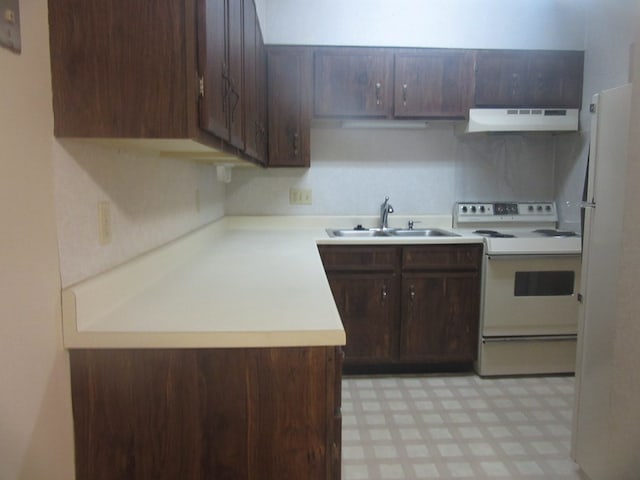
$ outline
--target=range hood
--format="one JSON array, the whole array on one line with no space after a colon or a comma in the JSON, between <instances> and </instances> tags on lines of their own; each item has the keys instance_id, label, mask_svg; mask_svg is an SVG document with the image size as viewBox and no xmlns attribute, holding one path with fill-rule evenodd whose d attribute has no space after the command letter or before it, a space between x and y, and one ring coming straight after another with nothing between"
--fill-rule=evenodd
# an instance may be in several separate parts
<instances>
[{"instance_id":1,"label":"range hood","mask_svg":"<svg viewBox=\"0 0 640 480\"><path fill-rule=\"evenodd\" d=\"M499 132L545 132L578 131L579 109L547 108L472 108L469 112L469 121L461 126L462 133Z\"/></svg>"}]
</instances>

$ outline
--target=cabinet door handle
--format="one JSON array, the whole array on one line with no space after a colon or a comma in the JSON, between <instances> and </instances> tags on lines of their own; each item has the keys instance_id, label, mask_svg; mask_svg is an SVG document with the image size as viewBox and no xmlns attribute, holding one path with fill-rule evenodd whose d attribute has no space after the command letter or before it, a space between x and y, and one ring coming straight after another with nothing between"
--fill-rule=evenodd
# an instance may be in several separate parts
<instances>
[{"instance_id":1,"label":"cabinet door handle","mask_svg":"<svg viewBox=\"0 0 640 480\"><path fill-rule=\"evenodd\" d=\"M381 105L381 90L382 86L381 83L377 82L375 86L376 101L376 105Z\"/></svg>"},{"instance_id":2,"label":"cabinet door handle","mask_svg":"<svg viewBox=\"0 0 640 480\"><path fill-rule=\"evenodd\" d=\"M292 141L293 152L295 156L298 156L299 148L299 134L300 133L296 132L293 134Z\"/></svg>"},{"instance_id":3,"label":"cabinet door handle","mask_svg":"<svg viewBox=\"0 0 640 480\"><path fill-rule=\"evenodd\" d=\"M232 84L231 89L231 93L234 97L233 104L231 107L231 113L230 111L231 119L231 123L235 123L235 111L238 104L239 102L240 96Z\"/></svg>"},{"instance_id":4,"label":"cabinet door handle","mask_svg":"<svg viewBox=\"0 0 640 480\"><path fill-rule=\"evenodd\" d=\"M383 285L381 293L381 296L382 302L385 302L388 296L387 286L385 285Z\"/></svg>"},{"instance_id":5,"label":"cabinet door handle","mask_svg":"<svg viewBox=\"0 0 640 480\"><path fill-rule=\"evenodd\" d=\"M227 66L225 62L222 63L221 74L222 80L221 84L222 106L222 112L225 113L227 112L227 105L230 88L230 83L228 75L228 70Z\"/></svg>"},{"instance_id":6,"label":"cabinet door handle","mask_svg":"<svg viewBox=\"0 0 640 480\"><path fill-rule=\"evenodd\" d=\"M515 97L519 89L519 74L513 72L512 77L512 97Z\"/></svg>"},{"instance_id":7,"label":"cabinet door handle","mask_svg":"<svg viewBox=\"0 0 640 480\"><path fill-rule=\"evenodd\" d=\"M415 300L416 292L415 294L415 289L413 285L412 284L409 288L409 296L411 301L413 302Z\"/></svg>"},{"instance_id":8,"label":"cabinet door handle","mask_svg":"<svg viewBox=\"0 0 640 480\"><path fill-rule=\"evenodd\" d=\"M402 96L403 106L405 106L406 108L407 102L407 92L408 86L405 82L402 87Z\"/></svg>"}]
</instances>

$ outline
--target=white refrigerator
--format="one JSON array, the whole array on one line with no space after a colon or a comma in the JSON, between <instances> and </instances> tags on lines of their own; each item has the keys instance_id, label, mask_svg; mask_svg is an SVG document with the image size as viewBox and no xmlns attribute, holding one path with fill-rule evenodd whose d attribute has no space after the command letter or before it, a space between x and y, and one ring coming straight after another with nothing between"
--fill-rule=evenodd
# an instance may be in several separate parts
<instances>
[{"instance_id":1,"label":"white refrigerator","mask_svg":"<svg viewBox=\"0 0 640 480\"><path fill-rule=\"evenodd\" d=\"M628 151L629 125L631 109L631 84L595 94L591 108L591 132L588 171L583 208L583 259L580 295L575 401L573 424L572 458L592 480L612 479L611 448L612 408L611 395L615 364L614 350L616 313L618 305L618 283L620 264L624 206Z\"/></svg>"}]
</instances>

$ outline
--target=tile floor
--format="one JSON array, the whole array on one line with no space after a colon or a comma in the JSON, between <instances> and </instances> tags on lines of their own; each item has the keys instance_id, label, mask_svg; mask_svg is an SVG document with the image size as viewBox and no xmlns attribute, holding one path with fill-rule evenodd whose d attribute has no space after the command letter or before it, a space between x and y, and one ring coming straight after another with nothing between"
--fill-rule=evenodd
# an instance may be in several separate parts
<instances>
[{"instance_id":1,"label":"tile floor","mask_svg":"<svg viewBox=\"0 0 640 480\"><path fill-rule=\"evenodd\" d=\"M450 376L346 377L343 381L343 480L428 479L523 479L584 480L569 456L574 383L573 377L542 377L485 379L472 375Z\"/></svg>"}]
</instances>

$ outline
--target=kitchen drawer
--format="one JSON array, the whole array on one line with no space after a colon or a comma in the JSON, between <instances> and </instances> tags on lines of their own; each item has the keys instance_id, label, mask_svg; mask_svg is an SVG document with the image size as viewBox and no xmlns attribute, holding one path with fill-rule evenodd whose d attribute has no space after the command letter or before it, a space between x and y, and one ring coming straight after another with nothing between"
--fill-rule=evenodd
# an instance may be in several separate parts
<instances>
[{"instance_id":1,"label":"kitchen drawer","mask_svg":"<svg viewBox=\"0 0 640 480\"><path fill-rule=\"evenodd\" d=\"M441 245L418 246L404 247L402 253L402 269L405 270L476 270L480 268L482 255L482 245Z\"/></svg>"},{"instance_id":2,"label":"kitchen drawer","mask_svg":"<svg viewBox=\"0 0 640 480\"><path fill-rule=\"evenodd\" d=\"M326 271L385 271L398 269L400 256L400 248L389 246L330 246L324 245L318 247Z\"/></svg>"}]
</instances>

